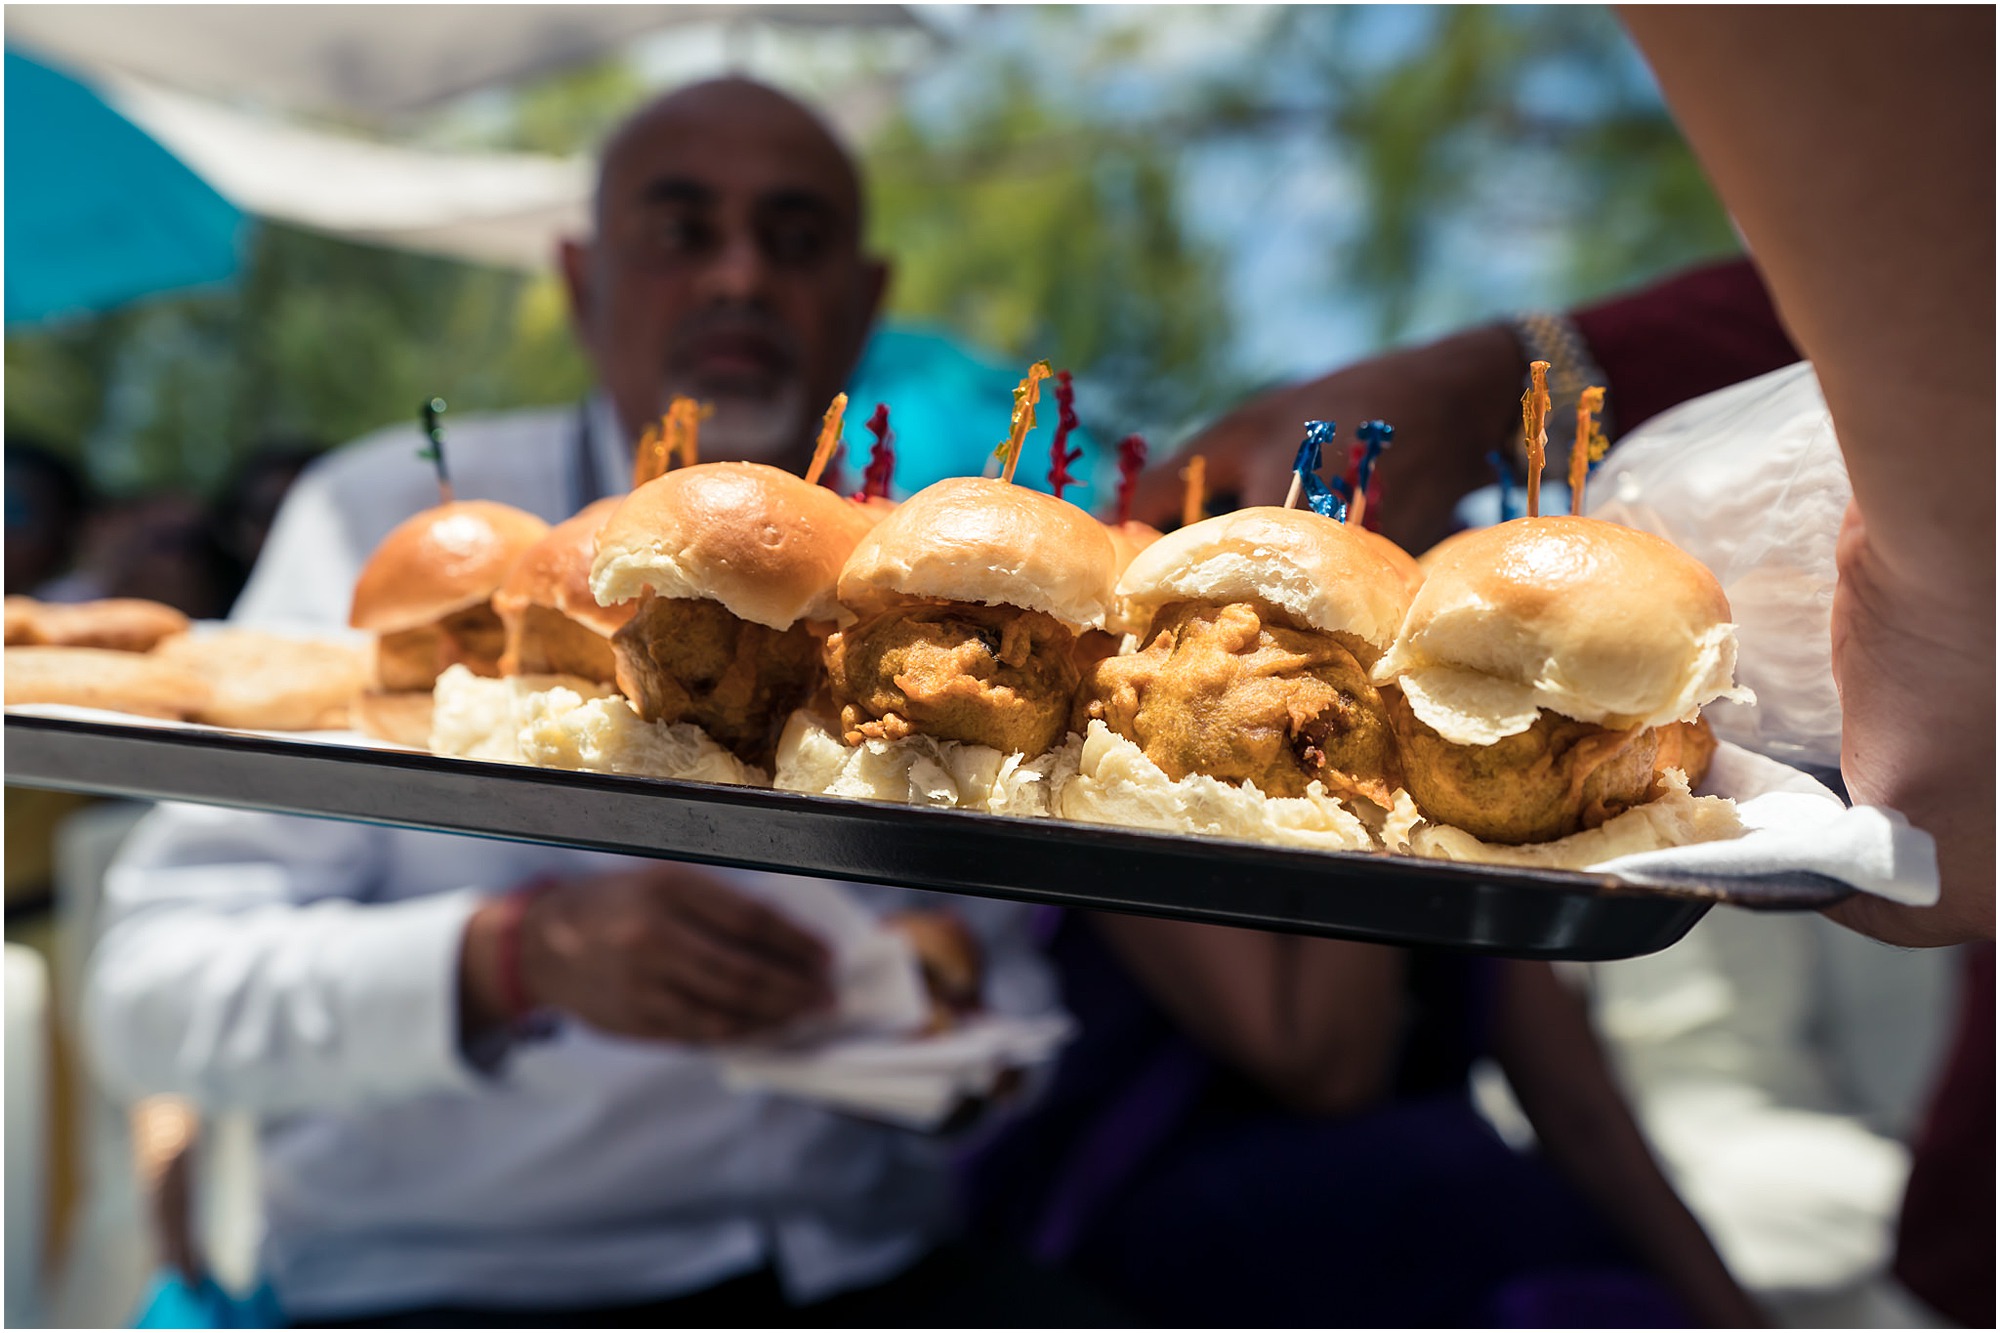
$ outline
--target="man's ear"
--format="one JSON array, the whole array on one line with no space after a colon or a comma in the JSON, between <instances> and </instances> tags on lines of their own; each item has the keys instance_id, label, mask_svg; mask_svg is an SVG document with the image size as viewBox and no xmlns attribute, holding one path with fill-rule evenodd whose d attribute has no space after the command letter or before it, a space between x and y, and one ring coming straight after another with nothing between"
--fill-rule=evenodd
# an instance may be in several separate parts
<instances>
[{"instance_id":1,"label":"man's ear","mask_svg":"<svg viewBox=\"0 0 2000 1333\"><path fill-rule=\"evenodd\" d=\"M592 254L590 244L565 236L558 243L558 262L568 298L571 327L578 340L588 350L592 345L591 331L594 312L593 293L590 280Z\"/></svg>"}]
</instances>

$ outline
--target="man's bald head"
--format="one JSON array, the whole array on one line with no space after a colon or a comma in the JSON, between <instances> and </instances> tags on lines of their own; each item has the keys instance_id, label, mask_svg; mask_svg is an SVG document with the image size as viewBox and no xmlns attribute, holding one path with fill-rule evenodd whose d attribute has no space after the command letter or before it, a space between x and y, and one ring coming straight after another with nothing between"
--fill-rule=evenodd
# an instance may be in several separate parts
<instances>
[{"instance_id":1,"label":"man's bald head","mask_svg":"<svg viewBox=\"0 0 2000 1333\"><path fill-rule=\"evenodd\" d=\"M602 153L596 200L596 236L588 246L566 245L563 258L578 330L626 429L633 437L679 393L713 403L717 413L704 428L704 455L790 461L809 452L812 423L852 370L883 290L887 269L862 255L862 190L853 161L822 120L792 97L746 79L728 77L685 87L649 102L614 131Z\"/></svg>"},{"instance_id":2,"label":"man's bald head","mask_svg":"<svg viewBox=\"0 0 2000 1333\"><path fill-rule=\"evenodd\" d=\"M642 155L648 142L656 136L711 135L735 132L795 147L802 158L821 158L830 169L830 180L838 180L838 199L853 215L858 236L865 220L865 196L853 159L826 123L812 109L782 91L746 78L729 76L692 84L659 95L626 118L607 138L600 153L595 206L601 218L606 180L633 154Z\"/></svg>"}]
</instances>

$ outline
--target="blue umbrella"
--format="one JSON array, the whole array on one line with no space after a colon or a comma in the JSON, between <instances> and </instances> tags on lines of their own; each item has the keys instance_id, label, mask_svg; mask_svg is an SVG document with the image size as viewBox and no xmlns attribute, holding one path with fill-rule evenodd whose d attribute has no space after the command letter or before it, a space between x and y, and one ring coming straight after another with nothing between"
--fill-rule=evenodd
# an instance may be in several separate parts
<instances>
[{"instance_id":1,"label":"blue umbrella","mask_svg":"<svg viewBox=\"0 0 2000 1333\"><path fill-rule=\"evenodd\" d=\"M220 282L238 271L245 217L235 206L83 84L10 48L5 54L5 321L9 327L61 315L107 309L143 296Z\"/></svg>"}]
</instances>

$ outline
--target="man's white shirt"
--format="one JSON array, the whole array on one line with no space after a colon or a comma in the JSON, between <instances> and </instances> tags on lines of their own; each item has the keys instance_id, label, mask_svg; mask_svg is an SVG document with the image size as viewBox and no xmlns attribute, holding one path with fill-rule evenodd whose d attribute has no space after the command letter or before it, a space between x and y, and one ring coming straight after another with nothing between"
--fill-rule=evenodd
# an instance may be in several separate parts
<instances>
[{"instance_id":1,"label":"man's white shirt","mask_svg":"<svg viewBox=\"0 0 2000 1333\"><path fill-rule=\"evenodd\" d=\"M797 1302L890 1278L930 1248L952 1225L944 1144L793 1101L725 1090L713 1059L695 1048L620 1040L565 1022L550 1040L519 1044L493 1074L473 1069L458 1046L455 982L464 923L482 899L542 874L579 875L631 864L614 855L256 813L166 804L146 818L107 877L108 928L90 967L85 1018L102 1075L123 1092L180 1091L208 1109L253 1111L263 1121L264 1268L288 1313L305 1319L439 1305L553 1307L644 1301L696 1290L770 1263ZM375 434L315 464L293 488L232 619L258 625L344 625L353 581L371 550L395 524L438 499L415 426ZM534 410L450 424L445 447L457 496L509 502L554 522L629 480L630 457L601 398L588 409ZM846 887L875 912L948 906L979 934L988 959L988 1005L1004 1013L1039 1015L1056 1007L1054 984L1033 943L1026 906L853 884ZM739 882L780 877L709 868L704 873Z\"/></svg>"}]
</instances>

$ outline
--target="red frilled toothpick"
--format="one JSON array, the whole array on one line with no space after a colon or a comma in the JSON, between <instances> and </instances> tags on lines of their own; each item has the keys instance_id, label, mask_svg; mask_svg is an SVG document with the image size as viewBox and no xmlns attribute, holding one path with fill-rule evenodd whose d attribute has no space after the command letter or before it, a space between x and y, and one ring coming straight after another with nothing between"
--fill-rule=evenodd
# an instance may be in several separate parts
<instances>
[{"instance_id":1,"label":"red frilled toothpick","mask_svg":"<svg viewBox=\"0 0 2000 1333\"><path fill-rule=\"evenodd\" d=\"M1060 500L1065 486L1078 484L1079 480L1068 470L1070 465L1082 457L1081 447L1071 450L1066 448L1069 435L1079 423L1074 408L1074 395L1071 372L1066 369L1055 373L1054 395L1058 409L1058 420L1053 434L1048 478L1053 495Z\"/></svg>"},{"instance_id":2,"label":"red frilled toothpick","mask_svg":"<svg viewBox=\"0 0 2000 1333\"><path fill-rule=\"evenodd\" d=\"M1120 477L1116 494L1115 525L1122 525L1130 521L1138 478L1145 465L1147 454L1147 443L1140 434L1134 433L1123 438L1117 445L1117 465Z\"/></svg>"},{"instance_id":3,"label":"red frilled toothpick","mask_svg":"<svg viewBox=\"0 0 2000 1333\"><path fill-rule=\"evenodd\" d=\"M862 489L853 498L860 500L889 498L895 460L889 424L889 411L885 404L878 403L865 426L874 438L868 463L864 472Z\"/></svg>"}]
</instances>

